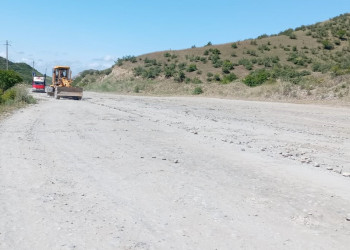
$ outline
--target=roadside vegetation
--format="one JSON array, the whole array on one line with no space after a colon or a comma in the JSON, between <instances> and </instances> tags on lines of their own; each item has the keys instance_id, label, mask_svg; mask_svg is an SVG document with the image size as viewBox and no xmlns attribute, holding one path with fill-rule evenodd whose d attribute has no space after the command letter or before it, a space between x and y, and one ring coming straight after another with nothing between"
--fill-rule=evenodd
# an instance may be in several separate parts
<instances>
[{"instance_id":1,"label":"roadside vegetation","mask_svg":"<svg viewBox=\"0 0 350 250\"><path fill-rule=\"evenodd\" d=\"M0 113L24 106L27 104L35 103L35 99L32 96L28 95L27 89L26 85L22 83L23 81L19 74L14 71L10 70L8 71L4 70L0 70Z\"/></svg>"},{"instance_id":2,"label":"roadside vegetation","mask_svg":"<svg viewBox=\"0 0 350 250\"><path fill-rule=\"evenodd\" d=\"M340 99L349 100L350 77L350 14L344 14L324 22L306 26L301 26L294 29L288 29L277 34L268 35L264 34L256 38L219 45L213 45L210 41L201 47L193 45L190 49L175 51L170 50L138 56L127 56L117 59L113 67L102 71L91 70L82 72L75 80L75 84L89 89L125 93L192 95L206 95L282 99L288 98L303 99Z\"/></svg>"}]
</instances>

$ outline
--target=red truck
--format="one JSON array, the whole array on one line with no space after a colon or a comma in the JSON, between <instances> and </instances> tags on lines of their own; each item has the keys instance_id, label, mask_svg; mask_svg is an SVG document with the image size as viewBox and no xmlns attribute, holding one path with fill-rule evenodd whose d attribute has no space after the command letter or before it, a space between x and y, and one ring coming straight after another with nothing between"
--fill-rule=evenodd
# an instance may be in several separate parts
<instances>
[{"instance_id":1,"label":"red truck","mask_svg":"<svg viewBox=\"0 0 350 250\"><path fill-rule=\"evenodd\" d=\"M32 91L35 92L45 92L45 86L46 76L33 76L32 87Z\"/></svg>"}]
</instances>

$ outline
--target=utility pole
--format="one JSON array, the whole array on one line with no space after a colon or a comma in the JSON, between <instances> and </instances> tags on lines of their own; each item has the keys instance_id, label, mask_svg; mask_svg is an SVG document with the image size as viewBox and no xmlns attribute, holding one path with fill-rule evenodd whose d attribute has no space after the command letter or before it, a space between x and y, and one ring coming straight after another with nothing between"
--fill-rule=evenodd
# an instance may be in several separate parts
<instances>
[{"instance_id":1,"label":"utility pole","mask_svg":"<svg viewBox=\"0 0 350 250\"><path fill-rule=\"evenodd\" d=\"M8 46L11 46L8 41L9 40L6 40L6 44L4 44L6 47L6 70L8 70Z\"/></svg>"}]
</instances>

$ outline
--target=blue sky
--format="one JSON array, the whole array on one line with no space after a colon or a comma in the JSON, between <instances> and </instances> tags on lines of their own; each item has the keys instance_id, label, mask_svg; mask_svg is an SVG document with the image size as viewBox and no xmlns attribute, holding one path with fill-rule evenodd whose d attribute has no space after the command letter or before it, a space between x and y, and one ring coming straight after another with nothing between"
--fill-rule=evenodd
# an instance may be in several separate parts
<instances>
[{"instance_id":1,"label":"blue sky","mask_svg":"<svg viewBox=\"0 0 350 250\"><path fill-rule=\"evenodd\" d=\"M139 55L156 51L172 49L172 50L189 48L193 45L202 46L210 41L214 44L227 43L256 37L262 34L275 34L286 29L311 24L329 19L338 15L350 12L350 0L239 0L178 0L174 1L158 0L62 0L58 1L36 0L1 0L0 9L0 41L3 45L7 39L12 45L9 49L9 60L17 62L25 62L30 64L34 59L37 70L44 72L46 67L49 71L55 65L71 65L74 74L86 69L104 69L111 66L117 58L127 55ZM0 46L0 56L5 56L5 46Z\"/></svg>"}]
</instances>

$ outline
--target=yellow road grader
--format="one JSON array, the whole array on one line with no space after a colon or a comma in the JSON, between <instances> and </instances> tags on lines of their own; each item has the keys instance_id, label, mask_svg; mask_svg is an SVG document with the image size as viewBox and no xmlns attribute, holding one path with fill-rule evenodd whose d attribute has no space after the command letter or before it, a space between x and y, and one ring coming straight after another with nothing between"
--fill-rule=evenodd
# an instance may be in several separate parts
<instances>
[{"instance_id":1,"label":"yellow road grader","mask_svg":"<svg viewBox=\"0 0 350 250\"><path fill-rule=\"evenodd\" d=\"M53 68L52 79L52 84L48 87L46 91L49 96L53 96L57 99L61 99L59 98L64 97L72 98L77 100L81 100L83 95L83 88L78 87L74 87L71 85L72 81L71 75L72 73L69 66L56 66Z\"/></svg>"}]
</instances>

